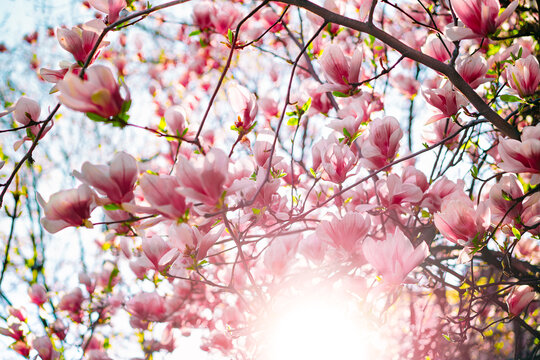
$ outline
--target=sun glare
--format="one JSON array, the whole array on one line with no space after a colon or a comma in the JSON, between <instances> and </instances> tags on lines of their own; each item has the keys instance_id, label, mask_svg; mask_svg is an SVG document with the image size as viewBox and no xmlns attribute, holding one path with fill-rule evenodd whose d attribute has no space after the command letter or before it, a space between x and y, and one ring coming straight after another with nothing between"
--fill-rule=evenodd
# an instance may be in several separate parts
<instances>
[{"instance_id":1,"label":"sun glare","mask_svg":"<svg viewBox=\"0 0 540 360\"><path fill-rule=\"evenodd\" d=\"M361 315L359 310L350 302L345 301L342 297L335 296L331 297L309 294L284 302L268 325L266 339L267 348L264 359L271 360L298 360L302 359L317 360L330 360L334 359L353 360L375 359L382 341L377 335L377 331Z\"/></svg>"}]
</instances>

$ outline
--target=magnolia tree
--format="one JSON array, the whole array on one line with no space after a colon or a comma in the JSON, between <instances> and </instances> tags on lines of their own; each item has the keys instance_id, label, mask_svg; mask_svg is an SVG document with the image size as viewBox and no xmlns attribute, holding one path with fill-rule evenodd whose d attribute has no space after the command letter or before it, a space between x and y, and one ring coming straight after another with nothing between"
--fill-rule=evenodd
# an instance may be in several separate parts
<instances>
[{"instance_id":1,"label":"magnolia tree","mask_svg":"<svg viewBox=\"0 0 540 360\"><path fill-rule=\"evenodd\" d=\"M24 38L34 55L27 60L40 86L22 84L3 92L0 203L4 204L1 234L1 333L7 356L39 359L150 359L182 356L181 338L192 336L217 359L531 359L540 357L539 301L540 283L540 121L539 14L537 1L457 0L372 0L190 1L89 0L79 4L87 18L82 24L65 23Z\"/></svg>"}]
</instances>

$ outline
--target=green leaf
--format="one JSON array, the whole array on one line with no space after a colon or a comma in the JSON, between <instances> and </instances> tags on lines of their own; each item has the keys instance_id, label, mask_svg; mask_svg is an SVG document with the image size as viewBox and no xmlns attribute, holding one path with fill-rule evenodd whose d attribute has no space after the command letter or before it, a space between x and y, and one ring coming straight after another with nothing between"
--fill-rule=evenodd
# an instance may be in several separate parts
<instances>
[{"instance_id":1,"label":"green leaf","mask_svg":"<svg viewBox=\"0 0 540 360\"><path fill-rule=\"evenodd\" d=\"M475 178L478 176L478 170L477 166L473 165L472 169L470 171L472 176Z\"/></svg>"},{"instance_id":2,"label":"green leaf","mask_svg":"<svg viewBox=\"0 0 540 360\"><path fill-rule=\"evenodd\" d=\"M191 32L188 36L190 37L198 35L202 32L201 31L200 29L196 30L195 30Z\"/></svg>"},{"instance_id":3,"label":"green leaf","mask_svg":"<svg viewBox=\"0 0 540 360\"><path fill-rule=\"evenodd\" d=\"M233 43L234 38L234 34L233 34L232 30L228 29L228 39L230 44L232 45Z\"/></svg>"},{"instance_id":4,"label":"green leaf","mask_svg":"<svg viewBox=\"0 0 540 360\"><path fill-rule=\"evenodd\" d=\"M307 112L309 109L311 105L312 100L311 96L302 107L301 109L303 113Z\"/></svg>"},{"instance_id":5,"label":"green leaf","mask_svg":"<svg viewBox=\"0 0 540 360\"><path fill-rule=\"evenodd\" d=\"M314 169L312 168L309 169L311 174L314 178L317 178L317 175Z\"/></svg>"},{"instance_id":6,"label":"green leaf","mask_svg":"<svg viewBox=\"0 0 540 360\"><path fill-rule=\"evenodd\" d=\"M348 130L345 128L343 128L343 133L347 138L351 138L352 137Z\"/></svg>"},{"instance_id":7,"label":"green leaf","mask_svg":"<svg viewBox=\"0 0 540 360\"><path fill-rule=\"evenodd\" d=\"M160 120L159 124L158 125L158 129L162 132L166 132L167 123L166 122L164 118L162 117Z\"/></svg>"},{"instance_id":8,"label":"green leaf","mask_svg":"<svg viewBox=\"0 0 540 360\"><path fill-rule=\"evenodd\" d=\"M298 118L294 117L292 118L291 118L287 121L287 125L292 126L297 126L298 124Z\"/></svg>"},{"instance_id":9,"label":"green leaf","mask_svg":"<svg viewBox=\"0 0 540 360\"><path fill-rule=\"evenodd\" d=\"M514 227L512 227L512 231L515 237L519 240L521 239L521 234L518 229L517 229Z\"/></svg>"},{"instance_id":10,"label":"green leaf","mask_svg":"<svg viewBox=\"0 0 540 360\"><path fill-rule=\"evenodd\" d=\"M521 102L521 99L519 97L512 95L504 94L500 96L500 99L505 102Z\"/></svg>"},{"instance_id":11,"label":"green leaf","mask_svg":"<svg viewBox=\"0 0 540 360\"><path fill-rule=\"evenodd\" d=\"M451 342L451 340L449 336L445 334L442 334L442 335L447 341Z\"/></svg>"},{"instance_id":12,"label":"green leaf","mask_svg":"<svg viewBox=\"0 0 540 360\"><path fill-rule=\"evenodd\" d=\"M106 122L109 120L105 118L93 113L86 113L87 116L90 120L98 122Z\"/></svg>"},{"instance_id":13,"label":"green leaf","mask_svg":"<svg viewBox=\"0 0 540 360\"><path fill-rule=\"evenodd\" d=\"M257 208L252 208L252 210L253 214L258 215L260 214L261 210Z\"/></svg>"},{"instance_id":14,"label":"green leaf","mask_svg":"<svg viewBox=\"0 0 540 360\"><path fill-rule=\"evenodd\" d=\"M333 91L332 94L337 97L347 97L350 95L341 92L335 91Z\"/></svg>"},{"instance_id":15,"label":"green leaf","mask_svg":"<svg viewBox=\"0 0 540 360\"><path fill-rule=\"evenodd\" d=\"M104 204L104 209L110 211L118 210L121 209L120 205L116 204L106 204L105 206Z\"/></svg>"},{"instance_id":16,"label":"green leaf","mask_svg":"<svg viewBox=\"0 0 540 360\"><path fill-rule=\"evenodd\" d=\"M502 190L501 189L503 199L508 200L506 201L510 201L514 200L512 198L506 191Z\"/></svg>"}]
</instances>

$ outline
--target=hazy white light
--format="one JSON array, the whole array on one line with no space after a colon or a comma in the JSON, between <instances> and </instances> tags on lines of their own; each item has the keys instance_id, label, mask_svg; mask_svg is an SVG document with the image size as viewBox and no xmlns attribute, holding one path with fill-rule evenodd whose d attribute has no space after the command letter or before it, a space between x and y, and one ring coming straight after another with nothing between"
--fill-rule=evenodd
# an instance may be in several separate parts
<instances>
[{"instance_id":1,"label":"hazy white light","mask_svg":"<svg viewBox=\"0 0 540 360\"><path fill-rule=\"evenodd\" d=\"M353 360L374 359L377 353L376 349L381 342L373 328L365 321L357 310L343 299L338 297L327 298L310 295L299 299L287 302L287 306L282 306L279 312L274 315L268 330L266 341L268 347L265 352L264 360L299 360L303 359L316 360Z\"/></svg>"}]
</instances>

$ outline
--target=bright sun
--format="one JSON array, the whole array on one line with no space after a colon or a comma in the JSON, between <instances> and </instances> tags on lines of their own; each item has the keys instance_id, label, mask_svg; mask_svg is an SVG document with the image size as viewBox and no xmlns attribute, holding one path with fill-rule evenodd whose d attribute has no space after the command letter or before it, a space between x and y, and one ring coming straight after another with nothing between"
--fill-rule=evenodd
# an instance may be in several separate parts
<instances>
[{"instance_id":1,"label":"bright sun","mask_svg":"<svg viewBox=\"0 0 540 360\"><path fill-rule=\"evenodd\" d=\"M303 294L302 296L280 302L277 312L273 312L272 320L268 322L265 338L266 347L264 359L271 360L331 360L335 359L346 360L360 360L377 358L377 354L384 354L380 350L382 344L377 329L366 321L351 301L345 301L346 297L317 294Z\"/></svg>"}]
</instances>

